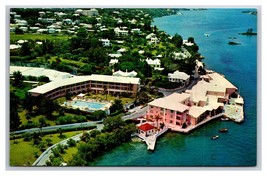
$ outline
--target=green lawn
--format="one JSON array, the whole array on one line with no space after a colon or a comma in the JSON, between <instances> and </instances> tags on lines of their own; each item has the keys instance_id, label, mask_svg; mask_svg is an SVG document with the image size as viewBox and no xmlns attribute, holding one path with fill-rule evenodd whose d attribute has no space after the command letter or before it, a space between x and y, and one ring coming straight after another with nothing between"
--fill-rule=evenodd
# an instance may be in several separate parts
<instances>
[{"instance_id":1,"label":"green lawn","mask_svg":"<svg viewBox=\"0 0 267 176\"><path fill-rule=\"evenodd\" d=\"M78 149L77 146L75 147L70 147L64 151L66 152L63 156L63 158L64 162L69 163L67 162L71 161L73 155L77 153Z\"/></svg>"},{"instance_id":2,"label":"green lawn","mask_svg":"<svg viewBox=\"0 0 267 176\"><path fill-rule=\"evenodd\" d=\"M26 125L28 122L28 120L26 118L26 110L22 110L24 111L19 112L20 120L21 118L22 125ZM43 115L38 115L33 117L31 117L31 121L34 123L39 123L39 119L42 117L46 117ZM48 121L47 119L47 123L51 126L57 125L55 123L55 121L49 120Z\"/></svg>"},{"instance_id":3,"label":"green lawn","mask_svg":"<svg viewBox=\"0 0 267 176\"><path fill-rule=\"evenodd\" d=\"M38 153L38 157L41 153L40 150L36 147L32 145L32 142L26 142L21 138L22 139L17 139L15 140L19 143L14 143L14 140L10 140L10 166L20 166L31 165L37 158L36 159L34 155L36 151Z\"/></svg>"},{"instance_id":4,"label":"green lawn","mask_svg":"<svg viewBox=\"0 0 267 176\"><path fill-rule=\"evenodd\" d=\"M22 99L26 98L25 97L26 92L31 89L32 89L32 84L26 83L22 83L22 84L21 88L15 87L10 83L10 92L14 92L15 95Z\"/></svg>"},{"instance_id":5,"label":"green lawn","mask_svg":"<svg viewBox=\"0 0 267 176\"><path fill-rule=\"evenodd\" d=\"M70 38L71 38L71 36L65 35L59 35L43 34L17 34L11 33L10 36L10 41L15 40L13 41L22 40L47 40L45 39L52 40L66 40Z\"/></svg>"},{"instance_id":6,"label":"green lawn","mask_svg":"<svg viewBox=\"0 0 267 176\"><path fill-rule=\"evenodd\" d=\"M15 140L19 143L14 143L14 140L10 140L10 152L9 150L10 156L10 166L17 166L32 165L34 161L38 158L41 153L40 149L36 146L34 146L32 141L27 142L22 140L24 139L22 138L18 139ZM42 136L42 141L46 142L45 141L46 138L50 138L52 140L52 144L58 143L59 142L69 137L74 136L80 133L82 133L82 131L75 131L71 132L67 132L62 134L66 137L62 139L59 138L59 134L57 134L45 135L43 138ZM66 156L67 158L71 158L72 153L75 153L74 149L68 151L68 154L70 154L70 156ZM37 158L35 157L35 153L37 153Z\"/></svg>"}]
</instances>

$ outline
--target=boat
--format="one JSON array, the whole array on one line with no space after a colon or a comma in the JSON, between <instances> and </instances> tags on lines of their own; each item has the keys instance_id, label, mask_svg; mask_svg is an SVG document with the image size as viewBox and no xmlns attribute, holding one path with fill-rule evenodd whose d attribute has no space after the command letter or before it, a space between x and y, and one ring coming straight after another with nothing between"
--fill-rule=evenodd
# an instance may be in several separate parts
<instances>
[{"instance_id":1,"label":"boat","mask_svg":"<svg viewBox=\"0 0 267 176\"><path fill-rule=\"evenodd\" d=\"M229 130L227 128L223 128L218 131L220 132L227 132Z\"/></svg>"},{"instance_id":2,"label":"boat","mask_svg":"<svg viewBox=\"0 0 267 176\"><path fill-rule=\"evenodd\" d=\"M211 139L214 140L220 137L218 136L220 135L214 135L216 136L212 136Z\"/></svg>"},{"instance_id":3,"label":"boat","mask_svg":"<svg viewBox=\"0 0 267 176\"><path fill-rule=\"evenodd\" d=\"M227 117L223 117L222 116L221 121L228 121L231 120Z\"/></svg>"},{"instance_id":4,"label":"boat","mask_svg":"<svg viewBox=\"0 0 267 176\"><path fill-rule=\"evenodd\" d=\"M204 34L204 36L209 37L211 35L209 34Z\"/></svg>"},{"instance_id":5,"label":"boat","mask_svg":"<svg viewBox=\"0 0 267 176\"><path fill-rule=\"evenodd\" d=\"M241 43L240 42L230 41L227 43L230 45L241 45Z\"/></svg>"}]
</instances>

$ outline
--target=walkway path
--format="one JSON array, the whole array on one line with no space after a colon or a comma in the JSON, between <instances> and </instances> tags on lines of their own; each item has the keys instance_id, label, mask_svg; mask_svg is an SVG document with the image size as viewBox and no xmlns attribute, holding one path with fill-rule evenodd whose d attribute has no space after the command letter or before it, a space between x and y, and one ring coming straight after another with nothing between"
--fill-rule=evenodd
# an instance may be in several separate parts
<instances>
[{"instance_id":1,"label":"walkway path","mask_svg":"<svg viewBox=\"0 0 267 176\"><path fill-rule=\"evenodd\" d=\"M33 166L44 166L46 165L46 161L50 159L49 158L52 154L52 149L56 147L57 147L58 144L67 145L67 141L70 139L72 139L76 141L79 141L81 136L82 136L83 133L79 133L81 134L78 134L72 137L66 139L49 147L49 148L44 151L32 165ZM96 125L98 130L101 130L102 129L104 125L102 124L98 124ZM88 133L90 131L89 129Z\"/></svg>"}]
</instances>

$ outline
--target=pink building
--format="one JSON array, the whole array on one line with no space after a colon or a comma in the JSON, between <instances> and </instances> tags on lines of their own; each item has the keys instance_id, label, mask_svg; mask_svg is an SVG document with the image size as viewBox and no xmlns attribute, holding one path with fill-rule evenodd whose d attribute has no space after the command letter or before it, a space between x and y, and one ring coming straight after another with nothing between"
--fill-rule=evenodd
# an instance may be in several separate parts
<instances>
[{"instance_id":1,"label":"pink building","mask_svg":"<svg viewBox=\"0 0 267 176\"><path fill-rule=\"evenodd\" d=\"M186 90L186 93L178 94L180 93L174 93L166 97L157 99L149 103L148 104L148 109L146 114L146 118L148 122L150 121L157 128L162 128L163 125L168 127L170 129L179 131L184 128L193 127L205 120L210 118L223 112L224 104L228 102L231 95L237 91L237 88L228 81L224 76L219 74L215 72L211 72L204 76L205 79L200 81L190 90Z\"/></svg>"}]
</instances>

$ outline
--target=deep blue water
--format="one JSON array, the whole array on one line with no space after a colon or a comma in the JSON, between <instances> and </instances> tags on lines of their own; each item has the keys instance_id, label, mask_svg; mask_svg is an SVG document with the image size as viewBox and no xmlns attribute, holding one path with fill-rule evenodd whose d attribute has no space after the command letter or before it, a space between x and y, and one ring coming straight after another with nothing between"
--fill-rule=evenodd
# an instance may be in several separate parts
<instances>
[{"instance_id":1,"label":"deep blue water","mask_svg":"<svg viewBox=\"0 0 267 176\"><path fill-rule=\"evenodd\" d=\"M232 83L238 87L245 101L245 122L241 124L230 122L223 122L216 120L205 125L188 134L182 134L170 132L159 138L156 145L156 150L152 153L148 153L145 143L131 142L122 145L112 150L91 164L97 166L255 166L257 163L257 94L257 36L247 36L239 35L240 32L246 32L248 28L253 28L253 31L257 32L257 16L241 13L244 9L211 9L203 11L184 11L182 16L174 15L154 19L154 25L171 35L178 33L185 39L189 37L193 37L200 48L199 52L205 57L204 62L208 68L225 75ZM217 140L210 140L211 135L218 134L218 129L225 127L229 129L228 133L221 134ZM242 45L228 45L229 37L237 37L236 41L240 42ZM208 37L204 37L205 32L211 35Z\"/></svg>"}]
</instances>

